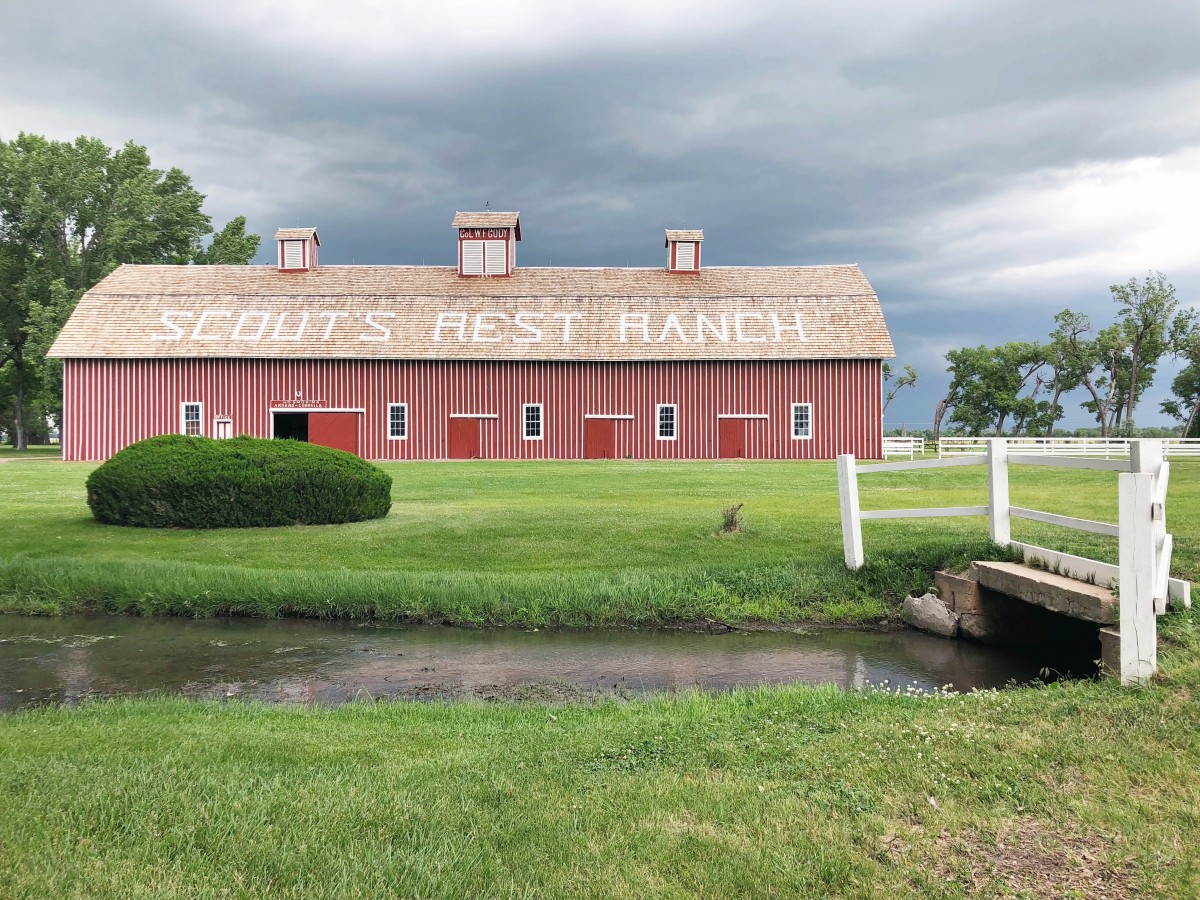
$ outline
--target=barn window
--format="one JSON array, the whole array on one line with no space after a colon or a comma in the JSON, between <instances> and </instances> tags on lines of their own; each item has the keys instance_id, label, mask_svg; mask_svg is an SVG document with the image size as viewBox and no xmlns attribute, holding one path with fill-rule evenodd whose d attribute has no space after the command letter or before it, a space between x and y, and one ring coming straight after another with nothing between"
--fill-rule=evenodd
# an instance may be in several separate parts
<instances>
[{"instance_id":1,"label":"barn window","mask_svg":"<svg viewBox=\"0 0 1200 900\"><path fill-rule=\"evenodd\" d=\"M203 408L202 403L194 402L186 402L181 405L181 433L190 436L203 436L203 416L202 412Z\"/></svg>"},{"instance_id":2,"label":"barn window","mask_svg":"<svg viewBox=\"0 0 1200 900\"><path fill-rule=\"evenodd\" d=\"M528 440L543 440L543 404L525 404L522 408L523 430L523 439Z\"/></svg>"},{"instance_id":3,"label":"barn window","mask_svg":"<svg viewBox=\"0 0 1200 900\"><path fill-rule=\"evenodd\" d=\"M793 403L791 407L792 440L811 439L812 411L812 403Z\"/></svg>"},{"instance_id":4,"label":"barn window","mask_svg":"<svg viewBox=\"0 0 1200 900\"><path fill-rule=\"evenodd\" d=\"M656 406L657 440L675 440L677 436L677 406L673 404L660 404Z\"/></svg>"},{"instance_id":5,"label":"barn window","mask_svg":"<svg viewBox=\"0 0 1200 900\"><path fill-rule=\"evenodd\" d=\"M388 405L388 439L393 440L406 440L408 436L407 428L408 420L408 403L394 403Z\"/></svg>"},{"instance_id":6,"label":"barn window","mask_svg":"<svg viewBox=\"0 0 1200 900\"><path fill-rule=\"evenodd\" d=\"M228 439L232 437L232 420L228 418L222 417L214 419L214 438L219 439Z\"/></svg>"}]
</instances>

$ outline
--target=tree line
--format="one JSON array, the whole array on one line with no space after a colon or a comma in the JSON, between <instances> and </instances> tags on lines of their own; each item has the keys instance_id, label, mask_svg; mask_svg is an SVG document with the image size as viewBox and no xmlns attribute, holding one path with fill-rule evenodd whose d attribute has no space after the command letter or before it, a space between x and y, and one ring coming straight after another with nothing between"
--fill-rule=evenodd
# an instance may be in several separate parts
<instances>
[{"instance_id":1,"label":"tree line","mask_svg":"<svg viewBox=\"0 0 1200 900\"><path fill-rule=\"evenodd\" d=\"M234 217L215 235L210 217L201 210L205 198L181 169L153 169L146 148L130 142L114 150L96 138L82 137L67 142L22 133L14 140L0 142L0 427L18 449L47 440L47 417L62 424L62 363L44 356L81 296L115 268L124 263L209 264L247 264L257 252L261 237L245 232L245 216Z\"/></svg>"},{"instance_id":2,"label":"tree line","mask_svg":"<svg viewBox=\"0 0 1200 900\"><path fill-rule=\"evenodd\" d=\"M1181 309L1174 286L1159 271L1109 287L1118 310L1112 324L1098 328L1088 315L1065 309L1053 317L1055 326L1044 341L1015 341L996 346L963 347L946 353L950 382L946 395L935 406L932 437L938 439L944 426L962 434L1053 436L1056 424L1064 415L1063 400L1070 395L1083 394L1080 406L1094 416L1100 437L1136 434L1134 412L1143 394L1151 387L1160 362L1169 355L1184 361L1184 367L1172 384L1173 397L1161 404L1161 410L1183 423L1183 436L1200 437L1200 327L1195 309Z\"/></svg>"}]
</instances>

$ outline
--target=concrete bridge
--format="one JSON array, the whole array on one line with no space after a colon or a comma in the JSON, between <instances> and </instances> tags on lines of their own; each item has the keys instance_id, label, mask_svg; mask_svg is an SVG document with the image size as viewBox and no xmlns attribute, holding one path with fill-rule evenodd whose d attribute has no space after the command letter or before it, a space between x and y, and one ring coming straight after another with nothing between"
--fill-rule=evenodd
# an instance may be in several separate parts
<instances>
[{"instance_id":1,"label":"concrete bridge","mask_svg":"<svg viewBox=\"0 0 1200 900\"><path fill-rule=\"evenodd\" d=\"M938 572L935 576L936 593L906 599L902 615L911 626L947 637L961 637L1001 646L1042 647L1065 641L1095 640L1095 655L1107 675L1120 673L1119 600L1112 587L1088 583L1059 574L1014 562L977 561L964 573Z\"/></svg>"},{"instance_id":2,"label":"concrete bridge","mask_svg":"<svg viewBox=\"0 0 1200 900\"><path fill-rule=\"evenodd\" d=\"M1169 604L1190 605L1190 583L1170 576L1173 538L1166 528L1166 500L1170 471L1161 440L1130 439L1127 459L1097 459L1073 456L1051 457L1013 451L1007 438L986 439L986 454L943 459L877 464L859 468L852 454L837 457L844 557L848 568L857 570L865 563L861 521L935 517L987 516L990 540L1020 552L1027 565L976 562L966 577L976 588L961 587L962 605L948 584L941 588L949 604L931 593L906 603L910 619L922 618L928 630L955 636L961 634L998 642L1006 632L1026 644L1038 624L1034 610L1040 610L1044 627L1064 619L1103 627L1104 661L1123 683L1146 683L1157 669L1156 617L1165 613ZM1009 498L1009 467L1015 464L1118 472L1118 523L1102 522L1012 505ZM970 506L861 510L858 495L858 475L969 465L987 465L988 503ZM1013 540L1011 530L1012 519L1021 519L1118 538L1119 564L1115 565ZM1120 584L1119 603L1112 590Z\"/></svg>"}]
</instances>

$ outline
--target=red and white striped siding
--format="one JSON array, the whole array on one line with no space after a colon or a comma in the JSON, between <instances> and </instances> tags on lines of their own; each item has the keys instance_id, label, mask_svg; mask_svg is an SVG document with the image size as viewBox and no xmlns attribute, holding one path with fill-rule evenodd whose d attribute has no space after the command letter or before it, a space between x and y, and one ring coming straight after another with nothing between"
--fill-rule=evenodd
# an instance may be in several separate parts
<instances>
[{"instance_id":1,"label":"red and white striped siding","mask_svg":"<svg viewBox=\"0 0 1200 900\"><path fill-rule=\"evenodd\" d=\"M182 402L202 402L204 434L212 436L214 419L231 418L233 433L270 437L272 400L323 401L330 409L359 410L359 448L368 459L445 459L451 414L495 415L481 421L481 451L484 458L581 458L584 416L634 416L615 423L618 458L714 458L718 456L718 415L767 415L766 419L746 419L745 457L790 459L831 458L842 452L869 459L882 456L880 360L688 362L483 362L362 360L66 360L63 454L67 460L103 460L130 443L153 435L179 432ZM521 438L521 406L527 403L544 403L544 439L531 441ZM677 440L656 439L655 405L666 403L678 404ZM791 403L812 403L812 439L791 439ZM408 403L408 439L387 439L387 404Z\"/></svg>"}]
</instances>

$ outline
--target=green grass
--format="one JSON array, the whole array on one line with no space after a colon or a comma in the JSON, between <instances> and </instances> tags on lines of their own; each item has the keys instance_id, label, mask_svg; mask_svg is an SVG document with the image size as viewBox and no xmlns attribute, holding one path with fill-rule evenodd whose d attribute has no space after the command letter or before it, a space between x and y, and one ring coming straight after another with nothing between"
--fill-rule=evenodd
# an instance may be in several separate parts
<instances>
[{"instance_id":1,"label":"green grass","mask_svg":"<svg viewBox=\"0 0 1200 900\"><path fill-rule=\"evenodd\" d=\"M909 897L1196 897L1200 893L1200 615L1194 609L1160 618L1160 675L1151 687L1126 690L1107 680L925 698L797 686L591 705L367 704L311 709L153 699L27 711L0 718L0 897ZM875 621L934 565L988 552L981 519L865 523L868 568L854 577L842 571L833 464L485 464L392 466L396 504L387 520L348 526L221 532L147 532L92 524L80 493L88 466L0 466L0 510L5 516L0 595L9 608L57 611L85 606L144 612L447 615L469 621L637 621L695 617ZM1115 474L1014 469L1013 503L1111 521L1116 515ZM864 507L981 503L983 470L870 475L861 482ZM1182 577L1200 575L1200 464L1174 463L1168 514ZM1115 559L1111 540L1016 522L1016 537ZM718 538L721 508L745 501L746 531Z\"/></svg>"},{"instance_id":2,"label":"green grass","mask_svg":"<svg viewBox=\"0 0 1200 900\"><path fill-rule=\"evenodd\" d=\"M0 897L768 897L1195 897L1200 889L1200 618L1177 612L1164 619L1163 677L1150 689L1120 689L1109 680L926 699L821 688L789 687L595 705L359 704L324 710L168 700L109 702L20 713L0 719Z\"/></svg>"},{"instance_id":3,"label":"green grass","mask_svg":"<svg viewBox=\"0 0 1200 900\"><path fill-rule=\"evenodd\" d=\"M31 445L24 451L18 451L10 445L0 445L0 459L61 458L61 447L57 445Z\"/></svg>"},{"instance_id":4,"label":"green grass","mask_svg":"<svg viewBox=\"0 0 1200 900\"><path fill-rule=\"evenodd\" d=\"M875 623L892 617L905 592L928 588L932 569L996 555L982 518L864 523L868 565L860 573L846 573L842 560L834 463L647 463L619 461L546 463L416 463L385 466L394 479L394 506L386 519L340 526L204 531L130 529L99 525L90 518L83 495L89 465L0 465L0 499L5 533L0 555L0 610L51 613L95 609L145 614L370 617L480 623L599 625L677 621ZM1014 466L1012 503L1115 522L1116 474ZM983 466L867 476L859 482L864 508L965 505L985 502ZM1200 461L1174 462L1167 521L1175 536L1175 573L1188 579L1200 576ZM1013 536L1063 550L1117 560L1113 539L1015 521ZM724 507L743 501L744 531L718 535Z\"/></svg>"}]
</instances>

